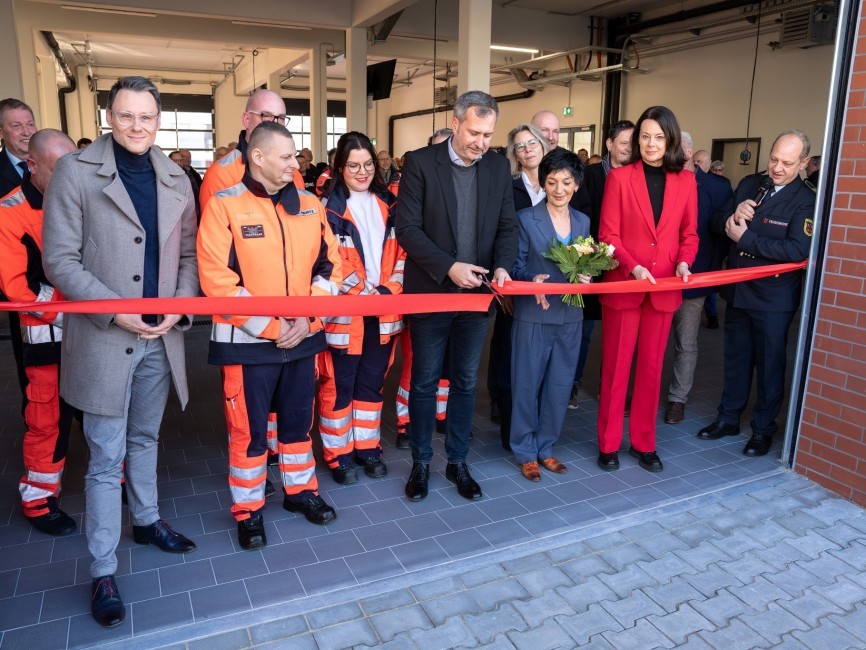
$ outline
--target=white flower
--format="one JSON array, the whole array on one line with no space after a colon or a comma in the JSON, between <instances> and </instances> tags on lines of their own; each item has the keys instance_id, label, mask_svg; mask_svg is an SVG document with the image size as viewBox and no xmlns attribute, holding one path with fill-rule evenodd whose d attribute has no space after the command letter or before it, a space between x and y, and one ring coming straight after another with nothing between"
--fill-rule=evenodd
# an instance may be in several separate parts
<instances>
[{"instance_id":1,"label":"white flower","mask_svg":"<svg viewBox=\"0 0 866 650\"><path fill-rule=\"evenodd\" d=\"M615 250L615 246L608 244L607 247L606 254L608 257L612 257Z\"/></svg>"},{"instance_id":2,"label":"white flower","mask_svg":"<svg viewBox=\"0 0 866 650\"><path fill-rule=\"evenodd\" d=\"M579 254L584 255L590 254L594 252L594 250L592 246L586 243L582 243L575 246L575 248Z\"/></svg>"}]
</instances>

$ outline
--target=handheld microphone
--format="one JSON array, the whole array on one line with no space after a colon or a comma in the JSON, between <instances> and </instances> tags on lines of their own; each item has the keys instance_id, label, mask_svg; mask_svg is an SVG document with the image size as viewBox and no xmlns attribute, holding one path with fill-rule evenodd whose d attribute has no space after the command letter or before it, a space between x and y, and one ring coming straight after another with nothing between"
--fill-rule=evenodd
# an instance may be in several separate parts
<instances>
[{"instance_id":1,"label":"handheld microphone","mask_svg":"<svg viewBox=\"0 0 866 650\"><path fill-rule=\"evenodd\" d=\"M774 185L773 179L767 175L762 180L753 200L756 202L755 208L759 207L768 194L773 189Z\"/></svg>"}]
</instances>

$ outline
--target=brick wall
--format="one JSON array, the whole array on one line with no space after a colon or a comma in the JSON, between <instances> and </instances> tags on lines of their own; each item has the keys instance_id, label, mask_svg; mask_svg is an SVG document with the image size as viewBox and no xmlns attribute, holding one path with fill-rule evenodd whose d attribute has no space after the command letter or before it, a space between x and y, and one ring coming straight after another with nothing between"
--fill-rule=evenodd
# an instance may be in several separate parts
<instances>
[{"instance_id":1,"label":"brick wall","mask_svg":"<svg viewBox=\"0 0 866 650\"><path fill-rule=\"evenodd\" d=\"M861 18L855 47L837 181L837 191L831 213L826 263L799 436L794 466L796 471L859 504L866 505L866 18Z\"/></svg>"}]
</instances>

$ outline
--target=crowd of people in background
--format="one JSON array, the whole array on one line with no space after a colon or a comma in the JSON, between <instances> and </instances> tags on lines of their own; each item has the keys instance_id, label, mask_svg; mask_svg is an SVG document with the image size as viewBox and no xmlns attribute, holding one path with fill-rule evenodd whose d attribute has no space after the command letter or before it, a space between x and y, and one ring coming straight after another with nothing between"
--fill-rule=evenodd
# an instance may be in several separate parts
<instances>
[{"instance_id":1,"label":"crowd of people in background","mask_svg":"<svg viewBox=\"0 0 866 650\"><path fill-rule=\"evenodd\" d=\"M311 434L320 436L325 462L338 485L357 483L359 467L373 481L390 473L380 439L385 383L399 340L404 360L397 405L397 449L411 449L412 466L403 490L410 502L428 496L435 427L444 430L445 476L467 500L483 498L468 464L480 364L491 314L496 313L487 380L503 446L513 454L517 472L532 482L569 469L555 454L568 409L577 408L595 323L602 322L597 438L601 470L617 471L627 417L628 453L648 472L664 471L655 438L665 349L673 326L674 368L664 420L682 423L698 357L697 333L712 290L690 290L692 273L806 260L808 255L820 158L809 156L810 140L797 129L784 130L772 144L765 172L745 177L734 191L721 163L696 146L670 109L659 105L610 126L603 155L561 147L559 119L543 110L509 129L501 156L489 146L500 126L496 99L476 90L458 97L449 128L435 132L426 145L396 158L358 131L344 133L321 165L307 147L297 150L279 94L259 89L246 102L238 141L220 149L203 178L192 166L188 150L163 153L154 143L160 122L160 93L148 79L124 76L109 92L104 116L111 132L76 144L60 131L36 128L32 110L18 99L0 100L0 251L0 287L8 300L43 303L10 319L26 421L20 489L23 512L34 527L50 535L67 535L77 527L57 502L70 431L78 416L89 450L84 525L92 561L92 617L104 627L122 623L126 612L115 579L124 492L136 541L172 553L193 553L196 543L173 529L159 514L156 467L159 433L170 385L184 407L188 399L183 336L194 320L187 314L61 314L58 301L120 298L247 297L430 295L446 310L452 294L494 293L489 312L440 311L402 315L307 317L213 315L208 361L219 368L228 441L228 485L241 549L266 547L265 502L277 489L268 478L268 465L278 466L284 508L320 526L335 521L339 513L319 493ZM755 374L758 389L745 456L768 454L783 398L787 334L800 301L801 273L790 273L721 287L725 301L723 390L716 420L695 434L702 441L737 435ZM554 241L567 246L588 235L612 246L618 266L600 278L581 275L580 283L607 282L609 290L578 308L545 291L545 283L567 281L546 254ZM511 280L537 283L537 295L501 296L498 290ZM683 290L648 291L660 278L680 278ZM630 292L618 291L617 282L643 282ZM634 392L627 393L635 363Z\"/></svg>"}]
</instances>

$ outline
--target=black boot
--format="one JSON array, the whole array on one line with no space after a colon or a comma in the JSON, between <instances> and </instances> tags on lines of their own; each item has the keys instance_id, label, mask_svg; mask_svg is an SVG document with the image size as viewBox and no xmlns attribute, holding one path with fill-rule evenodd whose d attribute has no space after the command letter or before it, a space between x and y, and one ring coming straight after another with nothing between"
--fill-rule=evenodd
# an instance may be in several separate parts
<instances>
[{"instance_id":1,"label":"black boot","mask_svg":"<svg viewBox=\"0 0 866 650\"><path fill-rule=\"evenodd\" d=\"M254 514L248 518L238 522L238 540L241 547L245 550L254 550L265 547L267 542L263 518L262 514Z\"/></svg>"}]
</instances>

